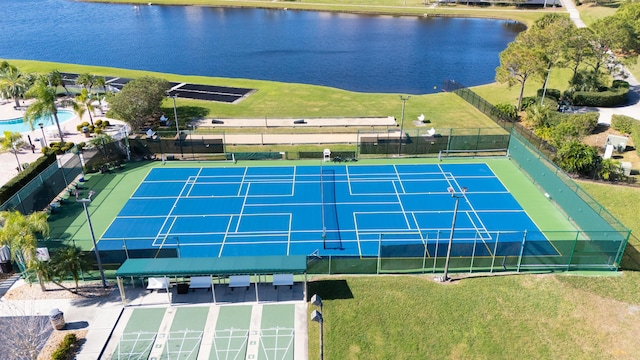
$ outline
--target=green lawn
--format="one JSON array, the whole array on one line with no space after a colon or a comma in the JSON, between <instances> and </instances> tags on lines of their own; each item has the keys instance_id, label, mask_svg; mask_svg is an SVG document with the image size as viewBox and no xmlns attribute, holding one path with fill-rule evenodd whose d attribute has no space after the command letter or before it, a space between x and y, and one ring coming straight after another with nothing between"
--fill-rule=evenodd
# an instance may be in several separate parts
<instances>
[{"instance_id":1,"label":"green lawn","mask_svg":"<svg viewBox=\"0 0 640 360\"><path fill-rule=\"evenodd\" d=\"M434 283L429 276L389 276L316 279L310 283L309 294L319 294L323 299L325 359L593 359L630 359L635 357L640 341L636 334L640 328L640 302L637 297L640 286L640 273L631 272L618 277L576 277L564 275L531 275L472 278L449 284ZM309 323L309 359L318 359L318 327L316 323Z\"/></svg>"}]
</instances>

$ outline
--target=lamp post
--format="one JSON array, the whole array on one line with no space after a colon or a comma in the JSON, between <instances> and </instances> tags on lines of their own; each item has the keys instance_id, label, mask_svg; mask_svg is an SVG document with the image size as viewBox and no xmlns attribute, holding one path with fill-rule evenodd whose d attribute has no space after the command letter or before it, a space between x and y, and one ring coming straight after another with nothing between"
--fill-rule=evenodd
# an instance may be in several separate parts
<instances>
[{"instance_id":1,"label":"lamp post","mask_svg":"<svg viewBox=\"0 0 640 360\"><path fill-rule=\"evenodd\" d=\"M48 146L45 135L43 127L44 127L44 124L42 123L40 123L38 124L41 130L43 139L45 146L45 147L49 147Z\"/></svg>"},{"instance_id":2,"label":"lamp post","mask_svg":"<svg viewBox=\"0 0 640 360\"><path fill-rule=\"evenodd\" d=\"M401 127L400 125L400 139L398 155L399 156L401 155L403 138L404 115L405 105L406 101L412 96L408 96L400 95L400 98L402 102Z\"/></svg>"},{"instance_id":3,"label":"lamp post","mask_svg":"<svg viewBox=\"0 0 640 360\"><path fill-rule=\"evenodd\" d=\"M100 273L102 284L105 289L107 285L105 276L104 271L99 253L95 236L91 221L89 212L87 206L87 204L91 202L91 198L95 193L94 191L90 191L87 198L83 199L76 199L77 202L81 202L83 205L89 228L91 237L94 247L94 251L96 258L97 263Z\"/></svg>"},{"instance_id":4,"label":"lamp post","mask_svg":"<svg viewBox=\"0 0 640 360\"><path fill-rule=\"evenodd\" d=\"M448 275L448 271L450 259L452 245L457 215L459 202L460 198L463 198L467 190L466 186L461 188L461 194L456 194L454 187L450 187L446 190L451 193L452 197L455 198L455 202L452 222L446 257L444 272L443 276L439 280L442 282L447 282L451 280Z\"/></svg>"},{"instance_id":5,"label":"lamp post","mask_svg":"<svg viewBox=\"0 0 640 360\"><path fill-rule=\"evenodd\" d=\"M320 342L319 347L319 360L323 360L323 350L324 346L323 341L323 326L322 305L322 300L317 294L312 296L311 301L312 305L319 307L320 311L314 310L311 315L311 320L319 323L320 328L319 335Z\"/></svg>"},{"instance_id":6,"label":"lamp post","mask_svg":"<svg viewBox=\"0 0 640 360\"><path fill-rule=\"evenodd\" d=\"M173 100L174 112L174 116L176 124L177 138L179 142L180 146L181 157L183 157L183 154L182 141L179 128L179 124L178 120L176 102L176 98L178 94L177 93L173 95L169 95Z\"/></svg>"},{"instance_id":7,"label":"lamp post","mask_svg":"<svg viewBox=\"0 0 640 360\"><path fill-rule=\"evenodd\" d=\"M543 106L544 102L544 99L546 95L546 92L549 78L551 69L551 67L548 67L547 74L544 84L542 96L540 105ZM545 1L545 8L546 6L546 0Z\"/></svg>"}]
</instances>

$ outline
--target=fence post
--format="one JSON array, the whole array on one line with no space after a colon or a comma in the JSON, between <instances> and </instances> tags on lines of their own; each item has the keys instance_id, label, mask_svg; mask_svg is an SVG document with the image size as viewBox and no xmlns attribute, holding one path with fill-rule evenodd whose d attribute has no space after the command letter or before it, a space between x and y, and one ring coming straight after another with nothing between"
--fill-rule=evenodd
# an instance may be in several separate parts
<instances>
[{"instance_id":1,"label":"fence post","mask_svg":"<svg viewBox=\"0 0 640 360\"><path fill-rule=\"evenodd\" d=\"M493 251L492 259L491 268L490 272L493 273L495 261L497 248L499 240L500 234L500 233L498 230L496 237L495 243Z\"/></svg>"},{"instance_id":2,"label":"fence post","mask_svg":"<svg viewBox=\"0 0 640 360\"><path fill-rule=\"evenodd\" d=\"M518 260L517 268L517 272L520 272L522 258L526 242L527 230L525 230L523 236L520 252Z\"/></svg>"},{"instance_id":3,"label":"fence post","mask_svg":"<svg viewBox=\"0 0 640 360\"><path fill-rule=\"evenodd\" d=\"M577 247L577 243L579 239L579 237L580 231L576 231L576 237L575 237L573 246L570 254L568 263L567 264L567 271L569 271L571 267L571 265L576 247Z\"/></svg>"}]
</instances>

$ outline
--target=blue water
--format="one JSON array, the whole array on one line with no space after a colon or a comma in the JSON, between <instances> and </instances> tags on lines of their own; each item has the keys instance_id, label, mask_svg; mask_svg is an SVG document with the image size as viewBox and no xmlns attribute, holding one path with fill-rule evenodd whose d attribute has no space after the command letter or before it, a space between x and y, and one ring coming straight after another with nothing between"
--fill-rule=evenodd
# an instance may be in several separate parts
<instances>
[{"instance_id":1,"label":"blue water","mask_svg":"<svg viewBox=\"0 0 640 360\"><path fill-rule=\"evenodd\" d=\"M499 64L499 54L522 29L521 25L502 20L371 16L306 11L165 6L139 6L75 2L64 0L3 0L0 28L12 30L0 32L0 58L28 59L157 71L177 74L256 79L323 85L360 92L411 93L416 94L438 92L443 80L452 79L469 86L493 82L495 69Z\"/></svg>"},{"instance_id":2,"label":"blue water","mask_svg":"<svg viewBox=\"0 0 640 360\"><path fill-rule=\"evenodd\" d=\"M24 122L19 117L18 119L4 120L0 120L0 133L5 131L16 132L28 132L32 130L28 122ZM55 126L55 121L52 116L48 117L38 118L34 123L34 131L39 129L38 123L43 123L45 129L50 126ZM58 113L58 120L61 126L64 123L74 118L75 114L71 111L59 110Z\"/></svg>"}]
</instances>

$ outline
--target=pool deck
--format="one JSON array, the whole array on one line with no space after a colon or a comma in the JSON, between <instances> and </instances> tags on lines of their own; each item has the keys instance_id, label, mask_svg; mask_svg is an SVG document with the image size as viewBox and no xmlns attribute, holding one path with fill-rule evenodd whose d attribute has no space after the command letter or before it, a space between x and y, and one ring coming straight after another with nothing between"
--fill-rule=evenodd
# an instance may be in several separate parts
<instances>
[{"instance_id":1,"label":"pool deck","mask_svg":"<svg viewBox=\"0 0 640 360\"><path fill-rule=\"evenodd\" d=\"M39 128L36 130L22 133L25 144L25 146L19 149L17 156L20 163L32 163L42 155L41 150L41 142L35 139L40 139L43 135L43 131ZM11 152L0 153L0 187L18 174L16 156ZM81 132L76 129L77 125L84 121L89 121L89 115L85 114L82 120L75 116L73 118L61 125L66 141L77 143L88 140ZM14 101L6 101L0 104L0 120L21 118L24 114L24 110L16 110ZM55 126L44 127L45 137L47 141L60 141L57 136L53 137L49 136L57 134L57 130ZM108 119L113 126L114 130L120 127L123 123L120 121L112 119ZM94 115L93 120L95 121L99 119L106 120L106 117ZM30 102L21 100L21 106L28 106ZM30 150L29 137L36 149Z\"/></svg>"}]
</instances>

